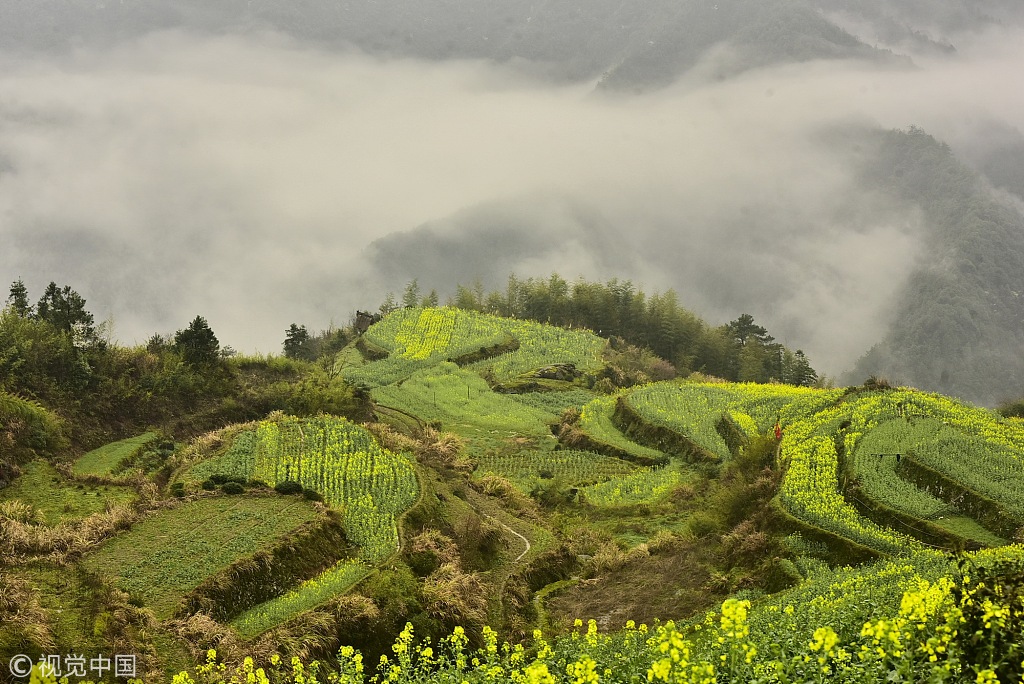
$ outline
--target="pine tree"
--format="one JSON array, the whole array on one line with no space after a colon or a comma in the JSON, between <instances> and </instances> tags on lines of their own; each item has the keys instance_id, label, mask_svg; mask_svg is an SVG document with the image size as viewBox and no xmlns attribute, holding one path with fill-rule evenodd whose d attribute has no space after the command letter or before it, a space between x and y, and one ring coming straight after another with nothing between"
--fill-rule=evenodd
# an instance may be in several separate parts
<instances>
[{"instance_id":1,"label":"pine tree","mask_svg":"<svg viewBox=\"0 0 1024 684\"><path fill-rule=\"evenodd\" d=\"M176 350L187 364L195 368L214 365L218 361L220 348L219 341L203 316L197 316L190 324L188 328L176 332L174 346Z\"/></svg>"},{"instance_id":2,"label":"pine tree","mask_svg":"<svg viewBox=\"0 0 1024 684\"><path fill-rule=\"evenodd\" d=\"M312 360L312 356L309 343L310 336L306 327L292 323L286 332L286 338L283 344L284 350L284 355L289 358L296 359Z\"/></svg>"},{"instance_id":3,"label":"pine tree","mask_svg":"<svg viewBox=\"0 0 1024 684\"><path fill-rule=\"evenodd\" d=\"M33 316L33 311L28 299L28 290L20 278L12 284L7 304L14 313L23 318L29 318Z\"/></svg>"},{"instance_id":4,"label":"pine tree","mask_svg":"<svg viewBox=\"0 0 1024 684\"><path fill-rule=\"evenodd\" d=\"M394 293L389 291L384 301L379 308L379 313L382 315L387 315L398 308L395 298Z\"/></svg>"},{"instance_id":5,"label":"pine tree","mask_svg":"<svg viewBox=\"0 0 1024 684\"><path fill-rule=\"evenodd\" d=\"M419 287L417 279L414 279L408 283L403 293L402 305L406 308L410 308L418 306L419 302Z\"/></svg>"},{"instance_id":6,"label":"pine tree","mask_svg":"<svg viewBox=\"0 0 1024 684\"><path fill-rule=\"evenodd\" d=\"M93 315L85 309L86 301L69 286L59 287L51 280L36 306L36 317L50 324L55 328L72 336L77 346L86 346L96 343L98 339L95 328Z\"/></svg>"}]
</instances>

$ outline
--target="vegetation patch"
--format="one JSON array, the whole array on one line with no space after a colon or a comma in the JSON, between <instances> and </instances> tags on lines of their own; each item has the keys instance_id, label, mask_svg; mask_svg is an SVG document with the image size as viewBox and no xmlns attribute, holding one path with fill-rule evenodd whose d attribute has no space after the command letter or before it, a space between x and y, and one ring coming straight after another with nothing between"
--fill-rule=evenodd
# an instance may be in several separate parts
<instances>
[{"instance_id":1,"label":"vegetation patch","mask_svg":"<svg viewBox=\"0 0 1024 684\"><path fill-rule=\"evenodd\" d=\"M189 474L192 479L218 474L243 480L257 480L271 486L286 482L294 482L320 495L327 504L342 512L348 538L361 547L363 557L373 562L381 561L399 548L396 517L413 505L418 496L419 488L414 466L409 457L384 449L368 431L344 419L330 416L302 419L277 414L267 420L261 421L254 428L240 432L231 446L223 455L207 463L194 466Z\"/></svg>"},{"instance_id":2,"label":"vegetation patch","mask_svg":"<svg viewBox=\"0 0 1024 684\"><path fill-rule=\"evenodd\" d=\"M119 586L151 607L158 618L166 618L174 613L182 597L195 589L207 578L242 558L248 557L316 517L313 505L297 498L275 496L247 497L208 497L184 503L174 508L160 511L133 526L131 530L109 540L81 561L90 572L116 578Z\"/></svg>"},{"instance_id":3,"label":"vegetation patch","mask_svg":"<svg viewBox=\"0 0 1024 684\"><path fill-rule=\"evenodd\" d=\"M524 492L530 493L540 486L551 484L576 487L591 485L630 475L638 468L625 461L586 451L562 450L547 452L530 450L518 453L484 454L478 458L478 473L493 473L512 481Z\"/></svg>"},{"instance_id":4,"label":"vegetation patch","mask_svg":"<svg viewBox=\"0 0 1024 684\"><path fill-rule=\"evenodd\" d=\"M24 466L22 474L11 485L0 490L0 501L19 501L31 507L34 512L34 520L49 525L55 525L68 521L79 520L95 513L102 513L110 504L126 504L136 499L136 493L128 487L110 484L89 484L69 481L47 462L42 460L35 460Z\"/></svg>"},{"instance_id":5,"label":"vegetation patch","mask_svg":"<svg viewBox=\"0 0 1024 684\"><path fill-rule=\"evenodd\" d=\"M154 432L148 432L138 436L114 442L88 452L80 457L74 464L72 469L76 476L110 476L117 468L121 464L129 460L143 449L158 439L159 435Z\"/></svg>"},{"instance_id":6,"label":"vegetation patch","mask_svg":"<svg viewBox=\"0 0 1024 684\"><path fill-rule=\"evenodd\" d=\"M343 560L327 570L308 580L285 594L250 608L231 621L231 625L245 638L254 637L277 625L281 624L343 593L370 574L371 570L367 565L359 561Z\"/></svg>"},{"instance_id":7,"label":"vegetation patch","mask_svg":"<svg viewBox=\"0 0 1024 684\"><path fill-rule=\"evenodd\" d=\"M563 425L558 438L567 447L592 451L644 465L661 465L668 462L668 457L662 452L637 443L622 434L613 421L616 397L608 396L595 399L584 405L573 425Z\"/></svg>"},{"instance_id":8,"label":"vegetation patch","mask_svg":"<svg viewBox=\"0 0 1024 684\"><path fill-rule=\"evenodd\" d=\"M337 562L345 555L354 552L348 545L339 516L332 511L319 516L314 522L304 524L286 537L246 558L235 562L227 568L208 578L187 596L177 611L179 617L202 612L220 621L230 619L252 606L273 599L300 580L311 577Z\"/></svg>"},{"instance_id":9,"label":"vegetation patch","mask_svg":"<svg viewBox=\"0 0 1024 684\"><path fill-rule=\"evenodd\" d=\"M672 455L677 456L694 463L717 463L723 458L720 454L710 452L684 435L666 427L648 422L635 410L631 407L627 398L621 395L616 398L614 411L612 417L614 423L625 435L638 442ZM723 438L722 443L727 454L730 450Z\"/></svg>"}]
</instances>

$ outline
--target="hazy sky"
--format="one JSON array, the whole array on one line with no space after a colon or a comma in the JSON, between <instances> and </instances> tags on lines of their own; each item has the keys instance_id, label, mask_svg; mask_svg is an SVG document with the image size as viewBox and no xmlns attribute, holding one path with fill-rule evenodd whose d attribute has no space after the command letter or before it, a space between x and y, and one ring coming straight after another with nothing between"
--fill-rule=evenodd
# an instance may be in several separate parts
<instances>
[{"instance_id":1,"label":"hazy sky","mask_svg":"<svg viewBox=\"0 0 1024 684\"><path fill-rule=\"evenodd\" d=\"M807 351L816 367L840 373L881 336L892 299L921 247L920 213L860 188L855 173L864 153L843 131L918 125L957 148L978 144L992 120L1024 130L1024 35L992 31L948 58L917 61L909 67L820 62L753 71L723 82L706 80L701 66L670 88L644 95L595 94L591 83L557 87L490 63L394 61L304 49L280 37L201 37L165 32L107 48L49 59L0 57L0 278L23 278L36 299L49 279L77 288L99 320L113 314L116 337L127 344L183 327L197 314L205 315L222 342L240 350L278 352L289 322L319 328L346 322L355 308L377 307L387 289L399 290L410 277L451 292L457 279L502 283L512 268L519 274L631 278L649 292L674 287L683 303L717 324L749 311L783 342ZM724 47L707 60L729 59Z\"/></svg>"}]
</instances>

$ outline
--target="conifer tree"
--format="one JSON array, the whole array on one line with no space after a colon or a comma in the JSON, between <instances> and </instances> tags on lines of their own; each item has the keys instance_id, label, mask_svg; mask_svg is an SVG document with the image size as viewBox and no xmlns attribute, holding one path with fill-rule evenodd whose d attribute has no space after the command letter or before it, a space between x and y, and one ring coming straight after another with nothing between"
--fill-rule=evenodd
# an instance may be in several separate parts
<instances>
[{"instance_id":1,"label":"conifer tree","mask_svg":"<svg viewBox=\"0 0 1024 684\"><path fill-rule=\"evenodd\" d=\"M197 316L186 329L177 331L175 335L175 349L187 364L195 368L214 365L218 361L220 348L219 341L203 316Z\"/></svg>"},{"instance_id":2,"label":"conifer tree","mask_svg":"<svg viewBox=\"0 0 1024 684\"><path fill-rule=\"evenodd\" d=\"M28 299L28 290L20 278L12 284L7 304L14 313L23 318L28 318L32 317L33 311Z\"/></svg>"}]
</instances>

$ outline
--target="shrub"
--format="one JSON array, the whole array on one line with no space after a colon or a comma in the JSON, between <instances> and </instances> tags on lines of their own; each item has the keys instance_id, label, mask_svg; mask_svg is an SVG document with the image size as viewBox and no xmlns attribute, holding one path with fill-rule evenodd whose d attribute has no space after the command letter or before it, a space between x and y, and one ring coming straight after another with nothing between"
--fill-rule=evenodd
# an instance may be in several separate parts
<instances>
[{"instance_id":1,"label":"shrub","mask_svg":"<svg viewBox=\"0 0 1024 684\"><path fill-rule=\"evenodd\" d=\"M207 491L211 491L217 488L217 484L213 479L208 479L203 481L201 485L203 489Z\"/></svg>"},{"instance_id":2,"label":"shrub","mask_svg":"<svg viewBox=\"0 0 1024 684\"><path fill-rule=\"evenodd\" d=\"M289 480L284 480L275 485L274 490L280 494L285 495L299 494L303 492L303 488L301 484L297 482Z\"/></svg>"},{"instance_id":3,"label":"shrub","mask_svg":"<svg viewBox=\"0 0 1024 684\"><path fill-rule=\"evenodd\" d=\"M237 482L229 481L224 484L221 489L225 494L234 495L241 494L245 492L245 488Z\"/></svg>"},{"instance_id":4,"label":"shrub","mask_svg":"<svg viewBox=\"0 0 1024 684\"><path fill-rule=\"evenodd\" d=\"M185 495L184 485L185 484L181 482L177 482L171 485L170 490L171 495L176 497L181 498Z\"/></svg>"}]
</instances>

